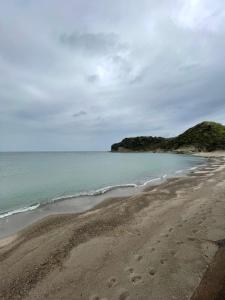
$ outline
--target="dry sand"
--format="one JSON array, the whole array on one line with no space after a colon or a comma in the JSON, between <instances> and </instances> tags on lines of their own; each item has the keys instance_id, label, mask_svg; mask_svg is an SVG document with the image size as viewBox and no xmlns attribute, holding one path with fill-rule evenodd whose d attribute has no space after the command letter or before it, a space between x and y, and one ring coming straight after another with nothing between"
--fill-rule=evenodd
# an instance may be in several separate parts
<instances>
[{"instance_id":1,"label":"dry sand","mask_svg":"<svg viewBox=\"0 0 225 300\"><path fill-rule=\"evenodd\" d=\"M225 157L225 151L223 150L216 150L218 151L206 152L195 152L194 155L198 156L211 158L212 156L213 158L220 157Z\"/></svg>"},{"instance_id":2,"label":"dry sand","mask_svg":"<svg viewBox=\"0 0 225 300\"><path fill-rule=\"evenodd\" d=\"M0 248L1 248L11 243L16 239L17 235L13 235L2 239L0 239Z\"/></svg>"},{"instance_id":3,"label":"dry sand","mask_svg":"<svg viewBox=\"0 0 225 300\"><path fill-rule=\"evenodd\" d=\"M16 238L2 242L0 249L0 299L60 299L125 300L150 299L154 300L213 299L223 299L222 293L224 278L221 272L219 287L209 287L207 278L215 277L220 265L224 270L224 256L220 254L222 242L215 242L225 239L225 161L223 157L209 159L208 165L184 177L172 178L158 186L150 187L140 194L128 197L108 199L93 209L85 213L50 216L19 232ZM202 291L208 291L201 299ZM213 289L214 294L210 293Z\"/></svg>"}]
</instances>

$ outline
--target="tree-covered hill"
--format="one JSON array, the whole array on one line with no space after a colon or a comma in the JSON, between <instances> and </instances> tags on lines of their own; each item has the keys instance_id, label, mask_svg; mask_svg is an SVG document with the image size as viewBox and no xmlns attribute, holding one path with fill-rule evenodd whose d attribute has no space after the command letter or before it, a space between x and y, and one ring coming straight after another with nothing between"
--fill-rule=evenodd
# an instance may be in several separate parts
<instances>
[{"instance_id":1,"label":"tree-covered hill","mask_svg":"<svg viewBox=\"0 0 225 300\"><path fill-rule=\"evenodd\" d=\"M205 121L187 130L183 133L173 138L168 138L147 136L133 137L123 139L122 141L111 146L111 151L176 151L185 152L204 151L225 150L225 126L221 124L214 122Z\"/></svg>"}]
</instances>

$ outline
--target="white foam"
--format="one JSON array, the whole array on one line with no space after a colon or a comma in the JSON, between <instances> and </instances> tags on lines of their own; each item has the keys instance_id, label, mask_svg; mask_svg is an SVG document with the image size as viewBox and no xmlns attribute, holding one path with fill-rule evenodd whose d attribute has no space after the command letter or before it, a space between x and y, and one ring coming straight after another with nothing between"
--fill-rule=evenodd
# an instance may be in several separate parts
<instances>
[{"instance_id":1,"label":"white foam","mask_svg":"<svg viewBox=\"0 0 225 300\"><path fill-rule=\"evenodd\" d=\"M141 185L140 186L140 187L145 186L150 183L156 181L161 180L161 178L157 177L159 178L154 178L145 182Z\"/></svg>"},{"instance_id":2,"label":"white foam","mask_svg":"<svg viewBox=\"0 0 225 300\"><path fill-rule=\"evenodd\" d=\"M184 170L177 170L175 173L175 174L179 174L184 172Z\"/></svg>"},{"instance_id":3,"label":"white foam","mask_svg":"<svg viewBox=\"0 0 225 300\"><path fill-rule=\"evenodd\" d=\"M89 196L95 196L102 195L112 190L122 188L134 188L143 187L150 183L155 181L159 181L168 177L168 174L165 174L160 177L153 178L146 181L142 184L138 184L132 183L117 185L112 186L108 186L92 191L87 192L83 192L72 195L67 195L54 198L51 200L47 202L40 204L30 205L32 206L17 209L0 214L0 219L8 217L12 215L25 212L34 210L40 206L40 205L44 205L49 203L53 203L56 201L64 200L74 198ZM175 171L175 175L176 174L184 172L186 170L179 170ZM195 167L194 167L187 169L190 170L194 170L198 168L199 166Z\"/></svg>"},{"instance_id":4,"label":"white foam","mask_svg":"<svg viewBox=\"0 0 225 300\"><path fill-rule=\"evenodd\" d=\"M39 207L41 205L39 204L35 204L37 205L33 205L28 207L21 208L6 212L2 214L0 214L0 219L16 214L29 211L33 210Z\"/></svg>"},{"instance_id":5,"label":"white foam","mask_svg":"<svg viewBox=\"0 0 225 300\"><path fill-rule=\"evenodd\" d=\"M197 167L192 167L187 170L194 170L198 168L200 166L195 166Z\"/></svg>"},{"instance_id":6,"label":"white foam","mask_svg":"<svg viewBox=\"0 0 225 300\"><path fill-rule=\"evenodd\" d=\"M120 188L138 187L138 185L136 184L123 184L121 185L107 186L100 189L94 190L96 191L85 192L77 193L73 195L59 196L61 197L54 198L50 201L52 202L73 198L88 196L95 196L104 194L109 191Z\"/></svg>"}]
</instances>

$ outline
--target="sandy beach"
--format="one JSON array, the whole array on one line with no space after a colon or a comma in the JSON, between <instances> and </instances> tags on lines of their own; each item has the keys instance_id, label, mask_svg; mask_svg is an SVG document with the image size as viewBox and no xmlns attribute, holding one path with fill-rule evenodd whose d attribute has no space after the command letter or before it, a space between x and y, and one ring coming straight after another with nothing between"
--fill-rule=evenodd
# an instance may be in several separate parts
<instances>
[{"instance_id":1,"label":"sandy beach","mask_svg":"<svg viewBox=\"0 0 225 300\"><path fill-rule=\"evenodd\" d=\"M0 240L0 299L89 299L96 300L117 299L121 300L128 299L178 300L189 299L224 299L224 271L225 205L225 158L218 156L209 159L207 165L199 168L185 176L169 179L157 186L148 187L141 193L125 197L109 198L85 213L73 214L60 214L47 217L24 229L13 236Z\"/></svg>"}]
</instances>

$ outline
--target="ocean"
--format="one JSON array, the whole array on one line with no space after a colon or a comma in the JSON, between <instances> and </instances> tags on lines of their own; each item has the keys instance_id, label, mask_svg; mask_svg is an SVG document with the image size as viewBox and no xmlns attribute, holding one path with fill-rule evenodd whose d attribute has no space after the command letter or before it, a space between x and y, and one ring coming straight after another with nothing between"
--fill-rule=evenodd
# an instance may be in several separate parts
<instances>
[{"instance_id":1,"label":"ocean","mask_svg":"<svg viewBox=\"0 0 225 300\"><path fill-rule=\"evenodd\" d=\"M92 196L106 193L113 189L127 187L136 187L144 185L149 182L180 174L205 163L205 159L198 157L186 155L163 153L121 153L99 152L14 152L12 153L0 153L0 218L4 218L17 213L35 209L41 205L72 197Z\"/></svg>"}]
</instances>

